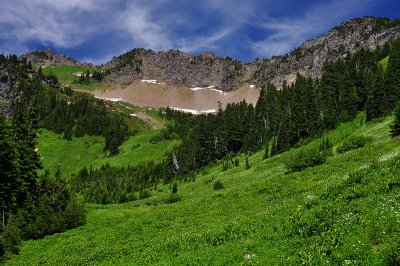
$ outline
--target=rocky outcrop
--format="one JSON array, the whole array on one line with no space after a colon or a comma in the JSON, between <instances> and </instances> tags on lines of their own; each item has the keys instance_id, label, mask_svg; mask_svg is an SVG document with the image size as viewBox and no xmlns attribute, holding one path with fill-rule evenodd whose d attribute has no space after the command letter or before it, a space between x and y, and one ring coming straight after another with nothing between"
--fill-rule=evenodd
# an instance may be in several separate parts
<instances>
[{"instance_id":1,"label":"rocky outcrop","mask_svg":"<svg viewBox=\"0 0 400 266\"><path fill-rule=\"evenodd\" d=\"M48 48L41 51L36 51L27 53L20 56L20 58L25 59L33 65L44 67L49 66L53 67L62 66L68 66L75 65L89 67L93 66L92 64L83 62L80 62L65 55L57 54L53 52L50 48Z\"/></svg>"},{"instance_id":2,"label":"rocky outcrop","mask_svg":"<svg viewBox=\"0 0 400 266\"><path fill-rule=\"evenodd\" d=\"M105 65L112 70L108 77L108 81L124 84L129 84L136 80L149 79L174 85L185 85L189 87L201 87L214 86L225 91L234 90L245 82L255 84L270 81L279 87L286 81L290 84L295 80L297 73L314 78L321 76L324 63L328 60L336 60L363 49L374 49L400 36L399 21L383 18L365 17L347 21L332 29L326 34L320 36L315 39L304 42L300 47L285 55L273 57L269 59L263 59L247 64L228 58L219 57L211 53L204 53L198 56L189 55L177 50L171 50L167 52L158 52L142 49L135 49L125 54L114 58Z\"/></svg>"},{"instance_id":3,"label":"rocky outcrop","mask_svg":"<svg viewBox=\"0 0 400 266\"><path fill-rule=\"evenodd\" d=\"M206 87L213 86L227 91L238 87L243 80L246 72L246 67L244 63L232 59L228 57L225 58L217 56L212 53L206 53L196 56L184 53L178 50L170 50L167 52L155 52L151 50L139 49L135 49L127 53L114 58L104 66L112 69L112 74L107 78L111 81L124 84L129 84L136 80L155 80L176 85L185 85L191 87Z\"/></svg>"},{"instance_id":4,"label":"rocky outcrop","mask_svg":"<svg viewBox=\"0 0 400 266\"><path fill-rule=\"evenodd\" d=\"M398 20L394 21L385 18L363 17L365 18L354 19L341 23L341 25L332 29L326 34L320 36L313 40L309 40L303 43L300 47L285 55L257 61L252 64L255 70L252 81L257 82L268 80L280 87L285 80L290 84L295 80L297 72L308 77L316 78L321 76L324 63L329 60L335 60L346 57L349 54L353 54L363 48L373 50L378 46L382 46L386 43L400 36L400 24Z\"/></svg>"}]
</instances>

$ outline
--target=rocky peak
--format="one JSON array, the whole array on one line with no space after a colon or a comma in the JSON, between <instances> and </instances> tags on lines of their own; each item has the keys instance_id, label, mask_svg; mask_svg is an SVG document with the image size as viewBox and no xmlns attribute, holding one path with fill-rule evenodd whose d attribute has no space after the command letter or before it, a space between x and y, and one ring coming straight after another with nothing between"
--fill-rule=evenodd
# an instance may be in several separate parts
<instances>
[{"instance_id":1,"label":"rocky peak","mask_svg":"<svg viewBox=\"0 0 400 266\"><path fill-rule=\"evenodd\" d=\"M147 80L155 80L176 85L184 85L190 87L204 87L213 86L225 90L231 90L239 86L244 74L244 64L238 61L228 58L219 57L214 54L209 52L196 56L185 53L181 51L172 49L166 52L155 52L151 50L139 49L134 49L124 54L114 58L108 63L105 66L111 69L112 73L109 77L109 81L125 84L129 84L135 81L144 79Z\"/></svg>"},{"instance_id":2,"label":"rocky peak","mask_svg":"<svg viewBox=\"0 0 400 266\"><path fill-rule=\"evenodd\" d=\"M155 80L175 85L184 85L190 87L202 87L213 86L225 91L233 90L245 82L255 84L269 81L280 87L285 80L289 84L295 81L297 73L309 77L316 78L321 76L324 63L328 60L336 60L363 49L374 49L400 36L400 20L392 20L385 18L364 17L346 21L331 29L328 33L307 41L286 55L273 57L268 59L258 59L248 64L226 57L220 57L208 51L196 56L172 49L166 52L155 52L151 50L139 49L134 49L120 56L114 58L105 66L111 69L111 75L107 78L111 82L128 84L142 79Z\"/></svg>"}]
</instances>

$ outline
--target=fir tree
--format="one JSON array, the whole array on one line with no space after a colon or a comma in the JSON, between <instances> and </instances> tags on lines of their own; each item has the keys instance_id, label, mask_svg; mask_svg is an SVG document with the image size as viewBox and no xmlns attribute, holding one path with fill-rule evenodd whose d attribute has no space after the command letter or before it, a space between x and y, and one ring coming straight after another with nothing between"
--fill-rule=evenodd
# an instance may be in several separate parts
<instances>
[{"instance_id":1,"label":"fir tree","mask_svg":"<svg viewBox=\"0 0 400 266\"><path fill-rule=\"evenodd\" d=\"M264 160L269 158L269 148L268 139L266 142L265 149L263 157Z\"/></svg>"},{"instance_id":2,"label":"fir tree","mask_svg":"<svg viewBox=\"0 0 400 266\"><path fill-rule=\"evenodd\" d=\"M396 107L394 112L395 118L395 119L391 126L390 132L392 137L395 137L400 135L400 103L398 103Z\"/></svg>"}]
</instances>

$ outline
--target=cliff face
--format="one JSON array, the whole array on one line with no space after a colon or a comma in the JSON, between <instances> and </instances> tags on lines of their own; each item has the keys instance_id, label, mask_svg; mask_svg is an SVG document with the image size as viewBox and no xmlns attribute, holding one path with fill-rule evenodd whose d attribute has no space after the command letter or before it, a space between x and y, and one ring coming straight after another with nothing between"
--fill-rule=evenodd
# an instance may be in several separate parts
<instances>
[{"instance_id":1,"label":"cliff face","mask_svg":"<svg viewBox=\"0 0 400 266\"><path fill-rule=\"evenodd\" d=\"M114 58L104 66L111 68L113 70L108 80L124 84L129 84L136 80L156 80L159 82L163 82L176 85L186 85L192 87L203 87L214 86L227 91L238 87L244 78L246 73L246 66L241 62L228 58L219 57L211 53L204 53L198 56L187 54L177 50L171 50L167 52L155 52L151 50L139 49L135 49L127 53Z\"/></svg>"},{"instance_id":2,"label":"cliff face","mask_svg":"<svg viewBox=\"0 0 400 266\"><path fill-rule=\"evenodd\" d=\"M398 20L393 21L383 18L364 17L347 21L332 29L326 34L320 36L315 39L304 42L300 47L285 55L274 57L270 59L263 59L247 64L228 58L218 57L211 53L204 53L198 56L183 53L177 50L171 50L167 52L158 52L142 49L136 49L114 58L104 66L111 68L112 72L108 79L109 81L124 84L129 84L136 80L149 79L174 85L185 85L191 87L201 87L214 86L225 91L233 90L245 82L255 84L270 81L280 87L284 81L291 83L295 80L297 73L314 78L321 76L323 64L328 60L336 60L363 49L374 49L400 36L400 24Z\"/></svg>"}]
</instances>

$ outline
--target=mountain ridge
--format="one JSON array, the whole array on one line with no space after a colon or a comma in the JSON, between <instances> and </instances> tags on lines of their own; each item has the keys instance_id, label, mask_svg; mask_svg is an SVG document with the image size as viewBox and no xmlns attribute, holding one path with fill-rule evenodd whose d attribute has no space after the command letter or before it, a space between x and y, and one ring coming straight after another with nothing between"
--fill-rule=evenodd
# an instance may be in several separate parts
<instances>
[{"instance_id":1,"label":"mountain ridge","mask_svg":"<svg viewBox=\"0 0 400 266\"><path fill-rule=\"evenodd\" d=\"M307 77L317 78L321 76L323 66L326 61L334 61L347 56L363 49L374 49L385 45L400 36L400 19L379 18L367 16L348 20L334 27L325 34L320 35L314 39L306 40L303 44L286 54L265 59L257 59L249 64L227 57L221 57L209 52L204 52L199 55L193 55L174 49L156 52L150 49L136 48L113 58L102 66L110 69L111 73L106 77L106 82L127 85L131 84L135 81L146 80L154 80L172 85L192 87L213 87L225 91L233 91L245 83L254 84L261 84L269 81L280 88L285 81L289 84L293 83L298 73ZM48 49L41 52L29 53L21 56L34 64L56 66L62 64L74 64L90 66L86 63L81 63L66 56L53 54L58 60L44 61L36 56L42 53L49 54Z\"/></svg>"}]
</instances>

